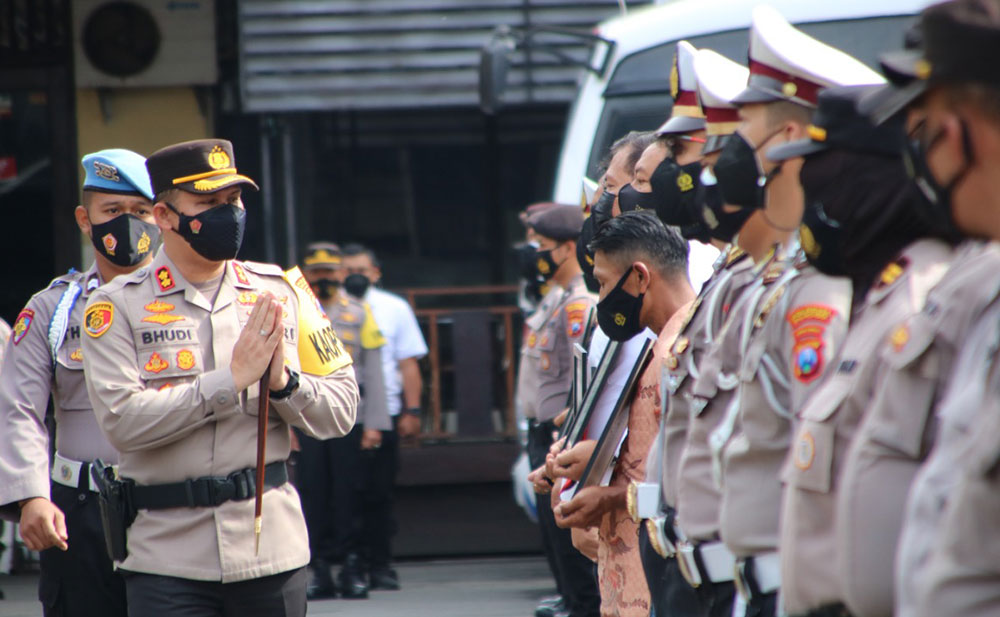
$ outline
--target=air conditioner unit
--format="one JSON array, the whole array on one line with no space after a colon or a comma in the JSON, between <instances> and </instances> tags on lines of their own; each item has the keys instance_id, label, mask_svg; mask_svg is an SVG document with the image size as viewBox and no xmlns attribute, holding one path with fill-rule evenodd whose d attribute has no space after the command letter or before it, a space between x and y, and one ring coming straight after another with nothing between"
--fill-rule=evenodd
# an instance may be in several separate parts
<instances>
[{"instance_id":1,"label":"air conditioner unit","mask_svg":"<svg viewBox=\"0 0 1000 617\"><path fill-rule=\"evenodd\" d=\"M218 79L214 0L74 0L73 5L75 73L77 87L137 87L212 84Z\"/></svg>"}]
</instances>

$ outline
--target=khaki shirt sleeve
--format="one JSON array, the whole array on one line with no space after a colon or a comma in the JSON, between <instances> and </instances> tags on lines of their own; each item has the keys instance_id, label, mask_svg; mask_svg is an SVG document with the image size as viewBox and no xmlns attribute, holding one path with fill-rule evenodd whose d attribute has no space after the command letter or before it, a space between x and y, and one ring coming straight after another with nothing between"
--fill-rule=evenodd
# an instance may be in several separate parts
<instances>
[{"instance_id":1,"label":"khaki shirt sleeve","mask_svg":"<svg viewBox=\"0 0 1000 617\"><path fill-rule=\"evenodd\" d=\"M782 329L782 344L783 360L788 367L790 412L797 414L803 408L810 395L828 372L833 371L846 335L851 307L851 288L848 280L811 273L805 284L799 287L787 306Z\"/></svg>"},{"instance_id":2,"label":"khaki shirt sleeve","mask_svg":"<svg viewBox=\"0 0 1000 617\"><path fill-rule=\"evenodd\" d=\"M99 424L113 446L122 453L157 448L181 439L207 423L218 421L241 412L240 402L229 366L203 373L191 381L160 390L148 388L141 377L130 320L120 292L109 294L98 289L91 297L88 308L99 302L110 302L115 310L109 328L96 338L88 333L81 335L85 376L89 395Z\"/></svg>"},{"instance_id":3,"label":"khaki shirt sleeve","mask_svg":"<svg viewBox=\"0 0 1000 617\"><path fill-rule=\"evenodd\" d=\"M47 338L49 323L54 306L45 295L38 295L30 301L20 315L31 314L30 324L20 339L12 338L5 345L5 360L0 376L0 449L0 505L32 497L49 497L49 435L44 423L53 378L51 354Z\"/></svg>"},{"instance_id":4,"label":"khaki shirt sleeve","mask_svg":"<svg viewBox=\"0 0 1000 617\"><path fill-rule=\"evenodd\" d=\"M359 398L359 393L352 365L347 365L324 377L301 374L299 387L285 399L271 401L271 406L285 422L300 429L309 436L319 439L325 439L344 436L351 431L355 422Z\"/></svg>"},{"instance_id":5,"label":"khaki shirt sleeve","mask_svg":"<svg viewBox=\"0 0 1000 617\"><path fill-rule=\"evenodd\" d=\"M362 422L365 428L384 431L391 430L392 424L388 408L387 398L382 367L382 347L372 349L362 348L359 353L362 357L361 370L364 374L363 380L365 384L364 411Z\"/></svg>"}]
</instances>

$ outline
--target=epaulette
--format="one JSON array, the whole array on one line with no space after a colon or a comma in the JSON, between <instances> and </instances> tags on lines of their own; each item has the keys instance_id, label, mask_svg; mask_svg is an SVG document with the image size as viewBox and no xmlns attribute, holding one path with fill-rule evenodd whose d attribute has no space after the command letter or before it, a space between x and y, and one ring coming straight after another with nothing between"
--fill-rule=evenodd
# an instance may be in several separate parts
<instances>
[{"instance_id":1,"label":"epaulette","mask_svg":"<svg viewBox=\"0 0 1000 617\"><path fill-rule=\"evenodd\" d=\"M722 268L728 268L749 258L749 253L734 244L730 246L729 250L725 256L725 260Z\"/></svg>"},{"instance_id":2,"label":"epaulette","mask_svg":"<svg viewBox=\"0 0 1000 617\"><path fill-rule=\"evenodd\" d=\"M873 288L879 290L888 288L897 282L910 264L910 260L906 256L902 256L897 259L889 263L881 272L874 283Z\"/></svg>"},{"instance_id":3,"label":"epaulette","mask_svg":"<svg viewBox=\"0 0 1000 617\"><path fill-rule=\"evenodd\" d=\"M128 285L138 284L145 280L149 276L150 266L144 266L130 273L117 276L113 279L102 286L100 290L109 293L123 288Z\"/></svg>"},{"instance_id":4,"label":"epaulette","mask_svg":"<svg viewBox=\"0 0 1000 617\"><path fill-rule=\"evenodd\" d=\"M237 261L236 263L240 265L249 271L259 275L283 277L284 271L279 265L260 262L246 261Z\"/></svg>"}]
</instances>

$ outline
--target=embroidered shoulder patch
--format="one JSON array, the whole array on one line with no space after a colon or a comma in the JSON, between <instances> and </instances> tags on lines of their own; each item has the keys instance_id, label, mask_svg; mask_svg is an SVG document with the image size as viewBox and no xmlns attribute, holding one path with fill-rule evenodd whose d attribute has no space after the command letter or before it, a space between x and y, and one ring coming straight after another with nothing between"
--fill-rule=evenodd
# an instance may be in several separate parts
<instances>
[{"instance_id":1,"label":"embroidered shoulder patch","mask_svg":"<svg viewBox=\"0 0 1000 617\"><path fill-rule=\"evenodd\" d=\"M176 284L173 278L169 267L165 266L162 266L156 270L155 277L160 291L166 291L174 288Z\"/></svg>"},{"instance_id":2,"label":"embroidered shoulder patch","mask_svg":"<svg viewBox=\"0 0 1000 617\"><path fill-rule=\"evenodd\" d=\"M87 307L84 318L85 329L88 335L94 338L102 336L110 327L113 321L114 309L113 305L109 302L97 302Z\"/></svg>"},{"instance_id":3,"label":"embroidered shoulder patch","mask_svg":"<svg viewBox=\"0 0 1000 617\"><path fill-rule=\"evenodd\" d=\"M584 326L586 319L586 315L588 307L586 303L582 302L574 302L568 304L565 309L567 314L567 335L571 338L576 338L582 335L584 331Z\"/></svg>"},{"instance_id":4,"label":"embroidered shoulder patch","mask_svg":"<svg viewBox=\"0 0 1000 617\"><path fill-rule=\"evenodd\" d=\"M35 313L33 310L25 308L19 314L12 328L12 341L15 346L25 337L33 322Z\"/></svg>"},{"instance_id":5,"label":"embroidered shoulder patch","mask_svg":"<svg viewBox=\"0 0 1000 617\"><path fill-rule=\"evenodd\" d=\"M839 313L831 307L819 304L808 304L794 308L787 314L786 318L793 330L794 342L791 359L793 374L797 380L803 383L810 383L822 374L824 367L824 345L823 338L827 324Z\"/></svg>"}]
</instances>

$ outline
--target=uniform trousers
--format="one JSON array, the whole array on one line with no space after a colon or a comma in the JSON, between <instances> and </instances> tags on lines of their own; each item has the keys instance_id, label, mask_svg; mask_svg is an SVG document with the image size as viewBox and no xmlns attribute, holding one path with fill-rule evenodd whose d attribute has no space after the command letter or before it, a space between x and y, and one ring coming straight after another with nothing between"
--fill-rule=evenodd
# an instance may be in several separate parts
<instances>
[{"instance_id":1,"label":"uniform trousers","mask_svg":"<svg viewBox=\"0 0 1000 617\"><path fill-rule=\"evenodd\" d=\"M349 434L340 438L318 440L296 431L300 447L296 465L297 471L296 486L299 492L309 535L310 552L314 560L333 562L342 560L346 554L361 550L355 520L359 515L360 501L359 496L361 468L360 444L362 429L356 425Z\"/></svg>"},{"instance_id":2,"label":"uniform trousers","mask_svg":"<svg viewBox=\"0 0 1000 617\"><path fill-rule=\"evenodd\" d=\"M89 490L89 465L84 465L80 474L80 487L74 488L55 483L51 485L51 500L65 515L68 538L68 551L53 547L40 552L40 577L38 593L45 617L123 617L127 616L125 584L121 576L115 572L106 548L100 513L98 494Z\"/></svg>"},{"instance_id":3,"label":"uniform trousers","mask_svg":"<svg viewBox=\"0 0 1000 617\"><path fill-rule=\"evenodd\" d=\"M704 617L707 613L698 592L683 577L675 558L664 559L652 548L646 525L642 524L639 528L639 549L650 593L655 617Z\"/></svg>"},{"instance_id":4,"label":"uniform trousers","mask_svg":"<svg viewBox=\"0 0 1000 617\"><path fill-rule=\"evenodd\" d=\"M746 608L745 617L776 617L778 592L763 594L754 594L750 601L746 602Z\"/></svg>"},{"instance_id":5,"label":"uniform trousers","mask_svg":"<svg viewBox=\"0 0 1000 617\"><path fill-rule=\"evenodd\" d=\"M124 572L127 590L130 617L305 617L307 604L306 589L309 574L305 567L257 579L228 583L193 580L167 576L130 572Z\"/></svg>"},{"instance_id":6,"label":"uniform trousers","mask_svg":"<svg viewBox=\"0 0 1000 617\"><path fill-rule=\"evenodd\" d=\"M393 420L393 430L382 431L382 443L378 449L361 451L361 468L360 519L357 523L359 527L362 552L369 569L375 571L388 568L392 560L392 540L397 532L397 524L394 511L394 490L399 468L399 437L396 428L398 424L398 415Z\"/></svg>"},{"instance_id":7,"label":"uniform trousers","mask_svg":"<svg viewBox=\"0 0 1000 617\"><path fill-rule=\"evenodd\" d=\"M583 617L600 614L600 594L595 576L592 562L572 545L570 530L559 528L556 524L548 495L539 495L537 500L537 512L543 540L548 559L555 572L557 587L567 604L569 611L573 617ZM551 422L536 423L532 422L529 428L527 450L531 468L537 468L545 463L545 458L553 442L552 435L554 428Z\"/></svg>"}]
</instances>

